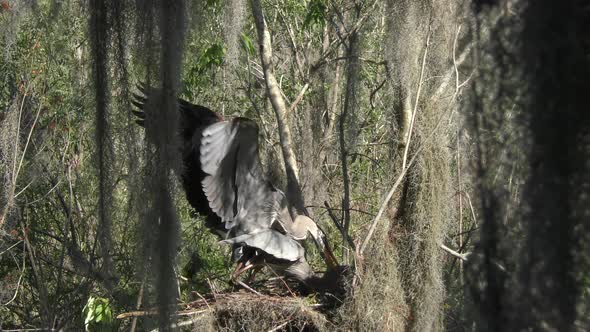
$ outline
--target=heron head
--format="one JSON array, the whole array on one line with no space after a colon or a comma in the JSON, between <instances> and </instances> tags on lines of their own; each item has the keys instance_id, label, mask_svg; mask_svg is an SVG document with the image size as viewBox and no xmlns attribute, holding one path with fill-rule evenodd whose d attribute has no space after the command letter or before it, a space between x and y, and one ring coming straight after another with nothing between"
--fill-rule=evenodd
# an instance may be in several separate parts
<instances>
[{"instance_id":1,"label":"heron head","mask_svg":"<svg viewBox=\"0 0 590 332\"><path fill-rule=\"evenodd\" d=\"M327 265L330 270L334 270L338 267L338 263L330 247L326 236L323 230L319 227L315 221L308 217L303 215L298 215L295 219L295 224L302 225L305 230L311 235L323 258Z\"/></svg>"}]
</instances>

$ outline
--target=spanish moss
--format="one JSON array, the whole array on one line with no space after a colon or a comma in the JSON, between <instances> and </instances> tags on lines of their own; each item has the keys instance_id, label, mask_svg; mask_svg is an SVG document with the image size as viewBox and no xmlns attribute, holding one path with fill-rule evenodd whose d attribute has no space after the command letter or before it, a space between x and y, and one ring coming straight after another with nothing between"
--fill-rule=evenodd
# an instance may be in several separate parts
<instances>
[{"instance_id":1,"label":"spanish moss","mask_svg":"<svg viewBox=\"0 0 590 332\"><path fill-rule=\"evenodd\" d=\"M91 0L90 5L90 30L93 59L93 72L96 109L96 128L97 162L99 186L98 215L99 219L98 236L100 243L104 272L108 275L112 274L113 265L112 261L111 234L112 230L110 213L111 209L112 184L110 183L109 166L112 161L112 148L110 142L108 116L110 88L108 74L108 46L110 42L109 35L108 13L109 7L107 0Z\"/></svg>"},{"instance_id":2,"label":"spanish moss","mask_svg":"<svg viewBox=\"0 0 590 332\"><path fill-rule=\"evenodd\" d=\"M185 25L185 6L183 1L162 1L157 3L149 2L142 4L143 16L147 21L158 22L159 52L158 61L148 64L148 76L157 73L158 92L150 97L147 108L150 119L146 123L146 137L150 145L146 158L146 184L150 196L146 219L149 236L144 238L144 244L148 249L146 261L151 263L155 272L156 299L160 309L159 324L162 330L170 330L173 305L178 301L177 283L175 270L179 225L172 193L175 187L171 180L172 171L180 172L178 158L177 127L178 117L176 96L179 90L180 67L182 59ZM152 32L157 32L148 28L147 38L143 40L145 49L151 52L155 49L150 45L155 45ZM148 54L146 60L155 58L154 54ZM155 20L151 13L157 13ZM148 274L150 269L143 272Z\"/></svg>"},{"instance_id":3,"label":"spanish moss","mask_svg":"<svg viewBox=\"0 0 590 332\"><path fill-rule=\"evenodd\" d=\"M589 161L589 119L584 110L589 106L583 92L588 84L590 64L582 55L588 52L587 30L584 22L589 13L581 3L527 2L518 0L507 7L486 3L474 7L479 17L473 27L478 41L475 60L479 67L478 79L473 84L471 105L475 111L469 118L476 141L476 172L482 220L481 237L477 247L478 255L468 267L472 299L478 307L476 315L480 318L479 330L576 330L587 322L580 315L584 309L583 278L589 267L586 254L589 232L588 225L587 176ZM564 17L568 17L568 24L561 24ZM519 182L524 188L518 191Z\"/></svg>"}]
</instances>

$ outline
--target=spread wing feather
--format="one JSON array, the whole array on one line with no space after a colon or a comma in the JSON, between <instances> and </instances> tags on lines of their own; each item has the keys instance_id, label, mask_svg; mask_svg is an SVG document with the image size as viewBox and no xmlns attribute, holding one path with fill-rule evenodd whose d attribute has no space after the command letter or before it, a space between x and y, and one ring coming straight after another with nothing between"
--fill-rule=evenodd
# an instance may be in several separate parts
<instances>
[{"instance_id":1,"label":"spread wing feather","mask_svg":"<svg viewBox=\"0 0 590 332\"><path fill-rule=\"evenodd\" d=\"M223 238L227 237L227 232L220 219L211 209L207 199L201 188L201 182L206 175L201 168L199 149L201 144L202 133L204 129L222 120L217 114L208 108L203 106L193 104L182 99L178 99L178 109L180 114L179 125L179 131L182 141L181 149L183 161L183 171L181 175L181 181L185 191L187 199L193 208L200 214L205 217L205 225L209 228L216 234ZM132 112L138 118L137 123L144 126L146 120L149 120L149 107L147 107L153 97L160 93L159 89L139 84L138 88L142 95L134 93L132 103L138 108Z\"/></svg>"},{"instance_id":2,"label":"spread wing feather","mask_svg":"<svg viewBox=\"0 0 590 332\"><path fill-rule=\"evenodd\" d=\"M235 174L235 158L232 158L235 153L237 146L234 142L235 135L237 130L231 126L231 122L218 122L205 129L203 133L200 150L200 158L203 171L207 174L202 183L203 190L208 200L210 208L219 216L227 229L229 229L234 226L234 217L236 214L234 210L235 194L234 182Z\"/></svg>"},{"instance_id":3,"label":"spread wing feather","mask_svg":"<svg viewBox=\"0 0 590 332\"><path fill-rule=\"evenodd\" d=\"M303 249L299 243L284 235L292 222L286 208L287 202L283 193L270 184L263 173L258 151L258 128L254 121L243 118L237 118L230 121L224 121L210 109L178 99L179 111L181 115L179 132L182 139L183 172L180 176L189 202L197 212L206 217L206 226L226 240L226 243L241 244L260 249L280 259L295 261L303 256ZM139 109L132 112L138 118L137 122L141 125L150 119L145 110L151 96L157 94L160 90L143 86L138 88L146 96L134 95L133 104Z\"/></svg>"},{"instance_id":4,"label":"spread wing feather","mask_svg":"<svg viewBox=\"0 0 590 332\"><path fill-rule=\"evenodd\" d=\"M259 157L258 142L258 128L255 122L244 118L237 118L230 121L219 122L204 129L200 152L202 169L208 175L202 180L203 189L208 200L211 208L226 224L227 229L237 226L240 234L253 232L270 228L274 221L278 219L277 205L286 204L283 194L271 185L264 175Z\"/></svg>"}]
</instances>

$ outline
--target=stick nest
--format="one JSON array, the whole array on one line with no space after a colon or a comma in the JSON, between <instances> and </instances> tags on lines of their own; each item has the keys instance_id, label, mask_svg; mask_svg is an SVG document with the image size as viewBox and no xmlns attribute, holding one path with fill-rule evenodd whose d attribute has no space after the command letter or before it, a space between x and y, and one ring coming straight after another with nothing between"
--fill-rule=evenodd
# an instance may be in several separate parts
<instances>
[{"instance_id":1,"label":"stick nest","mask_svg":"<svg viewBox=\"0 0 590 332\"><path fill-rule=\"evenodd\" d=\"M334 327L326 316L343 302L331 294L321 293L305 296L306 292L292 283L281 278L255 284L258 294L242 289L236 291L230 290L202 295L192 291L193 301L179 304L176 313L176 326L185 331L323 331L330 330ZM118 319L157 317L158 309L149 310L126 312L117 316Z\"/></svg>"}]
</instances>

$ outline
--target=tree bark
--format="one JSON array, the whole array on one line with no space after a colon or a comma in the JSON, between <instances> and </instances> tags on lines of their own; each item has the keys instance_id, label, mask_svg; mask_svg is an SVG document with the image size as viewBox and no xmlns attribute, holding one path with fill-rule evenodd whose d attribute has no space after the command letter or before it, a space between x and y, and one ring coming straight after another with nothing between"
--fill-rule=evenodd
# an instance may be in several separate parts
<instances>
[{"instance_id":1,"label":"tree bark","mask_svg":"<svg viewBox=\"0 0 590 332\"><path fill-rule=\"evenodd\" d=\"M268 30L264 16L260 0L251 0L252 11L257 31L260 55L265 81L267 93L270 100L276 116L279 132L280 143L285 165L285 169L287 177L287 196L298 214L306 214L305 206L301 188L298 177L299 171L293 149L290 129L288 124L287 109L276 79L273 72L272 53L270 32Z\"/></svg>"},{"instance_id":2,"label":"tree bark","mask_svg":"<svg viewBox=\"0 0 590 332\"><path fill-rule=\"evenodd\" d=\"M358 33L355 32L350 35L348 47L346 54L348 58L347 69L347 76L345 98L340 117L339 126L339 136L340 154L342 171L344 195L342 199L343 223L342 232L343 244L347 243L346 240L348 236L350 227L350 194L351 188L347 161L349 153L349 147L347 147L346 130L348 118L352 116L354 118L357 111L357 85L360 68L358 57ZM353 139L348 140L349 145ZM356 17L360 14L357 12Z\"/></svg>"}]
</instances>

